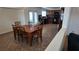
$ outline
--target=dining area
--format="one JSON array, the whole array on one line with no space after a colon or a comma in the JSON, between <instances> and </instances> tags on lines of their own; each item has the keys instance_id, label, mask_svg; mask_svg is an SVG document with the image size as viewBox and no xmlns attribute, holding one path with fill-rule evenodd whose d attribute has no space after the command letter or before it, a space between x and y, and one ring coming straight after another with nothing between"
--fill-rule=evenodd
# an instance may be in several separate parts
<instances>
[{"instance_id":1,"label":"dining area","mask_svg":"<svg viewBox=\"0 0 79 59\"><path fill-rule=\"evenodd\" d=\"M47 10L48 10L50 9L45 10L47 9L45 9L41 7L25 7L24 9L22 8L23 9L17 8L0 8L1 15L0 16L1 17L0 20L1 18L0 23L0 35L1 33L0 38L0 51L4 51L2 50L7 51L5 50L12 51L44 51L53 39L57 32L58 32L57 28L57 24L55 24L51 23L49 17L47 18L40 18L39 15L42 15L40 16L45 17L49 14ZM48 20L50 21L47 21Z\"/></svg>"},{"instance_id":2,"label":"dining area","mask_svg":"<svg viewBox=\"0 0 79 59\"><path fill-rule=\"evenodd\" d=\"M18 25L13 24L11 25L12 31L4 34L0 35L0 51L44 51L53 39L57 32L58 32L57 29L57 25L55 24L46 24L40 25L42 24L34 25L24 25L18 24L20 25L16 24Z\"/></svg>"},{"instance_id":3,"label":"dining area","mask_svg":"<svg viewBox=\"0 0 79 59\"><path fill-rule=\"evenodd\" d=\"M30 47L31 46L33 45L32 42L34 40L38 40L39 41L40 39L40 44L41 44L43 40L42 41L42 37L43 25L40 24L36 25L21 25L20 22L15 22L14 26L13 24L12 26L15 40L21 41L24 42L22 41L27 40Z\"/></svg>"}]
</instances>

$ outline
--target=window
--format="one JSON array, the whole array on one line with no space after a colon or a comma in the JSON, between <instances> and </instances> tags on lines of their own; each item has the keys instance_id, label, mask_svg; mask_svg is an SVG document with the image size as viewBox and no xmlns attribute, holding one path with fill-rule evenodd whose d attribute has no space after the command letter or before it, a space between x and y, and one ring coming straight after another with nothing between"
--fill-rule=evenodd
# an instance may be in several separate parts
<instances>
[{"instance_id":1,"label":"window","mask_svg":"<svg viewBox=\"0 0 79 59\"><path fill-rule=\"evenodd\" d=\"M42 11L42 16L46 16L46 11Z\"/></svg>"},{"instance_id":2,"label":"window","mask_svg":"<svg viewBox=\"0 0 79 59\"><path fill-rule=\"evenodd\" d=\"M33 12L29 12L29 21L32 22L33 22Z\"/></svg>"},{"instance_id":3,"label":"window","mask_svg":"<svg viewBox=\"0 0 79 59\"><path fill-rule=\"evenodd\" d=\"M36 24L38 21L38 19L37 21L38 17L37 12L34 12L34 19Z\"/></svg>"},{"instance_id":4,"label":"window","mask_svg":"<svg viewBox=\"0 0 79 59\"><path fill-rule=\"evenodd\" d=\"M38 17L37 12L29 12L29 22L31 23L35 23L35 25L38 21Z\"/></svg>"}]
</instances>

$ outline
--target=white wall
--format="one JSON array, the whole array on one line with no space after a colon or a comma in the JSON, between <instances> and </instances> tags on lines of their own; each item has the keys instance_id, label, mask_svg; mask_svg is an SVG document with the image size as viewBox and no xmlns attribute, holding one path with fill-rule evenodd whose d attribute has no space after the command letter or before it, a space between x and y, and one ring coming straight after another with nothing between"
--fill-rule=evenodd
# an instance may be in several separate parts
<instances>
[{"instance_id":1,"label":"white wall","mask_svg":"<svg viewBox=\"0 0 79 59\"><path fill-rule=\"evenodd\" d=\"M70 20L68 26L68 34L72 32L74 32L78 34L79 34L79 8L78 7L74 7L72 8L71 9Z\"/></svg>"},{"instance_id":2,"label":"white wall","mask_svg":"<svg viewBox=\"0 0 79 59\"><path fill-rule=\"evenodd\" d=\"M18 9L18 18L21 23L21 25L23 25L27 24L26 20L28 19L25 19L24 9L20 9L19 11Z\"/></svg>"},{"instance_id":3,"label":"white wall","mask_svg":"<svg viewBox=\"0 0 79 59\"><path fill-rule=\"evenodd\" d=\"M68 27L68 25L70 18L71 8L70 7L66 7L64 13L63 24L64 25L61 27L66 28Z\"/></svg>"},{"instance_id":4,"label":"white wall","mask_svg":"<svg viewBox=\"0 0 79 59\"><path fill-rule=\"evenodd\" d=\"M0 34L12 31L12 26L11 26L14 22L14 21L18 20L17 11L18 10L5 8L0 8Z\"/></svg>"}]
</instances>

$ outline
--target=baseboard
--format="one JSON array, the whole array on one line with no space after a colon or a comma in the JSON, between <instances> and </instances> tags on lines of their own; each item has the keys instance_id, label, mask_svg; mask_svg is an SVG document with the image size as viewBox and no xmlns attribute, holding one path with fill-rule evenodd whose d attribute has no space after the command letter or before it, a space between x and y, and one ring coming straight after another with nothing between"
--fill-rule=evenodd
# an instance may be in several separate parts
<instances>
[{"instance_id":1,"label":"baseboard","mask_svg":"<svg viewBox=\"0 0 79 59\"><path fill-rule=\"evenodd\" d=\"M7 31L9 32L4 32L0 33L0 35L6 34L14 31Z\"/></svg>"}]
</instances>

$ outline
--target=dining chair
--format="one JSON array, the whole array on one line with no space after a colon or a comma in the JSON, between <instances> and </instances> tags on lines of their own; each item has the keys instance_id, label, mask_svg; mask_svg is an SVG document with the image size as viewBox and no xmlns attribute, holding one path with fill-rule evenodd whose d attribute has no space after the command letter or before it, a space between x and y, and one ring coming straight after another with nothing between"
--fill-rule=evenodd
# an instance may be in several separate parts
<instances>
[{"instance_id":1,"label":"dining chair","mask_svg":"<svg viewBox=\"0 0 79 59\"><path fill-rule=\"evenodd\" d=\"M40 26L40 25L36 28L39 30L35 31L35 32L33 36L34 39L40 39L41 43L42 41L42 36L43 26Z\"/></svg>"},{"instance_id":2,"label":"dining chair","mask_svg":"<svg viewBox=\"0 0 79 59\"><path fill-rule=\"evenodd\" d=\"M15 41L17 38L17 30L15 25L12 25L13 30L14 34Z\"/></svg>"},{"instance_id":3,"label":"dining chair","mask_svg":"<svg viewBox=\"0 0 79 59\"><path fill-rule=\"evenodd\" d=\"M37 34L38 37L38 39L39 37L42 43L42 36L43 26L41 26L37 28L40 30L37 31L38 35Z\"/></svg>"},{"instance_id":4,"label":"dining chair","mask_svg":"<svg viewBox=\"0 0 79 59\"><path fill-rule=\"evenodd\" d=\"M15 21L13 25L12 23L13 33L14 31L14 37L16 41L17 37L17 35L19 39L19 31L17 29L21 24L21 22L19 21Z\"/></svg>"},{"instance_id":5,"label":"dining chair","mask_svg":"<svg viewBox=\"0 0 79 59\"><path fill-rule=\"evenodd\" d=\"M28 39L27 33L26 32L24 28L22 27L20 27L19 30L22 40L22 43L24 39Z\"/></svg>"},{"instance_id":6,"label":"dining chair","mask_svg":"<svg viewBox=\"0 0 79 59\"><path fill-rule=\"evenodd\" d=\"M18 42L19 40L20 35L19 26L13 25L12 24L12 26L14 34L15 41L16 40L18 36Z\"/></svg>"},{"instance_id":7,"label":"dining chair","mask_svg":"<svg viewBox=\"0 0 79 59\"><path fill-rule=\"evenodd\" d=\"M15 41L17 38L19 42L21 38L22 43L23 41L23 40L27 35L25 32L24 28L21 26L12 25L14 34Z\"/></svg>"}]
</instances>

